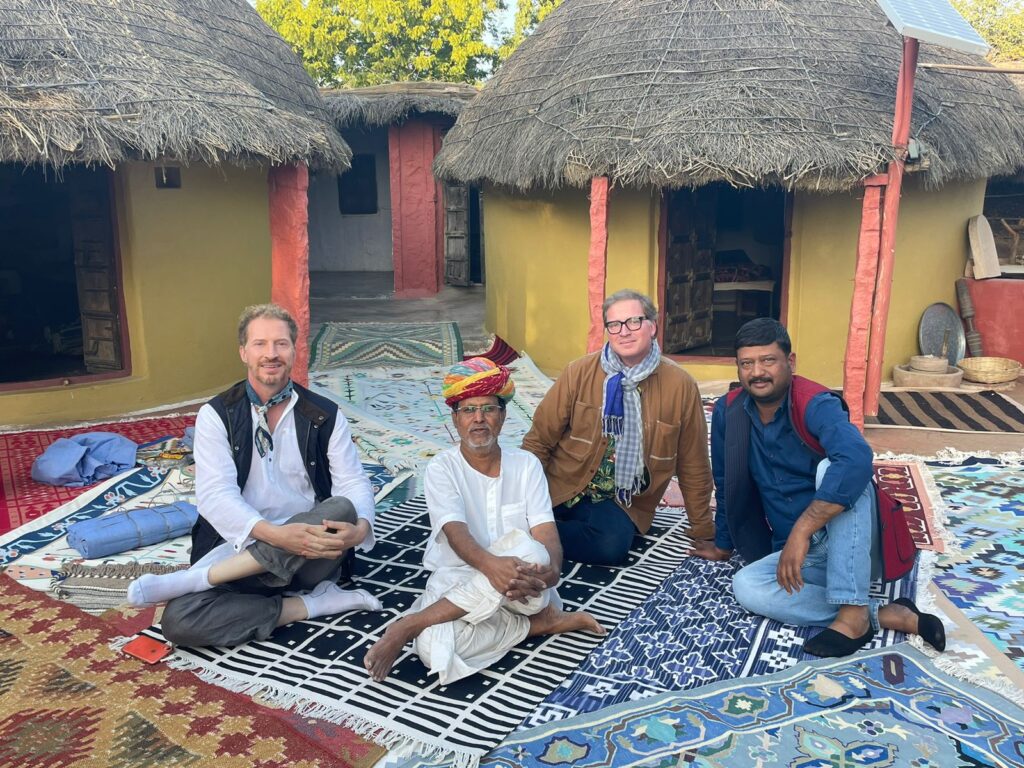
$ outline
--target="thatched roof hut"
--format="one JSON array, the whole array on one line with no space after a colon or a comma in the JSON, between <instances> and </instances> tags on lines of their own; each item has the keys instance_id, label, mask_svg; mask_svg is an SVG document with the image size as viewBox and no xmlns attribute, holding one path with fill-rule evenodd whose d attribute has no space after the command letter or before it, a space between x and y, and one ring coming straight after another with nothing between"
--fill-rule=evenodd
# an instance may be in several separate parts
<instances>
[{"instance_id":1,"label":"thatched roof hut","mask_svg":"<svg viewBox=\"0 0 1024 768\"><path fill-rule=\"evenodd\" d=\"M244 0L105 0L101 2L51 2L47 0L13 0L0 9L0 162L61 166L71 163L113 165L121 161L162 159L204 163L305 163L315 166L346 166L351 153L328 121L318 90L288 46Z\"/></svg>"},{"instance_id":2,"label":"thatched roof hut","mask_svg":"<svg viewBox=\"0 0 1024 768\"><path fill-rule=\"evenodd\" d=\"M321 91L329 113L337 128L374 128L402 122L413 114L436 114L457 117L466 105L479 91L471 85L442 82L401 82L353 89L332 89Z\"/></svg>"},{"instance_id":3,"label":"thatched roof hut","mask_svg":"<svg viewBox=\"0 0 1024 768\"><path fill-rule=\"evenodd\" d=\"M468 183L490 182L520 189L584 185L592 176L607 175L618 185L676 187L726 181L736 185L778 184L790 188L837 190L854 187L859 180L882 169L891 156L891 130L902 42L875 0L689 0L565 0L518 49L459 118L434 166L442 176ZM928 168L922 171L928 186L1008 172L1024 164L1024 102L1005 75L919 69L911 133L928 153ZM920 62L986 64L982 58L922 45Z\"/></svg>"}]
</instances>

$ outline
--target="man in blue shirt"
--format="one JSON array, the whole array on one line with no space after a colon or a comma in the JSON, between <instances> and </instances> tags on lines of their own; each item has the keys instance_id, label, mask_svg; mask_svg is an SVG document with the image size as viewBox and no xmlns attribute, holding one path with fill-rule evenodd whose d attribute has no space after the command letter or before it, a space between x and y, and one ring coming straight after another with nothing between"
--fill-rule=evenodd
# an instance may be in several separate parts
<instances>
[{"instance_id":1,"label":"man in blue shirt","mask_svg":"<svg viewBox=\"0 0 1024 768\"><path fill-rule=\"evenodd\" d=\"M940 651L945 647L944 628L937 617L919 612L913 602L903 597L884 607L869 597L870 581L880 573L881 565L872 476L872 451L858 430L850 423L842 401L822 385L794 375L795 358L787 331L778 321L761 317L740 327L735 344L740 388L719 399L713 412L711 446L717 505L715 543L696 542L693 554L711 560L725 560L737 549L748 563L733 579L735 597L746 610L791 624L828 627L805 645L806 652L821 656L845 656L868 644L880 627L918 634Z\"/></svg>"}]
</instances>

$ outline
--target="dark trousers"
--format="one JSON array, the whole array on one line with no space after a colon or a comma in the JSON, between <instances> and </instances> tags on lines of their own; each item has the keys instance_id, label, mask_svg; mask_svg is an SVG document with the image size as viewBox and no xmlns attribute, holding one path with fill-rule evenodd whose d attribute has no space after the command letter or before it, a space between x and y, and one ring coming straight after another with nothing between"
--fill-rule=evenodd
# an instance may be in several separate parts
<instances>
[{"instance_id":1,"label":"dark trousers","mask_svg":"<svg viewBox=\"0 0 1024 768\"><path fill-rule=\"evenodd\" d=\"M286 591L308 591L324 580L341 578L350 569L352 550L346 551L340 559L306 559L257 540L247 550L268 571L257 575L218 585L206 591L186 595L170 600L165 607L160 627L167 640L177 645L198 646L233 646L252 640L266 640L276 627L282 610L282 593ZM292 517L286 522L319 525L324 519L355 524L357 517L353 504L343 497L331 497L309 511Z\"/></svg>"},{"instance_id":2,"label":"dark trousers","mask_svg":"<svg viewBox=\"0 0 1024 768\"><path fill-rule=\"evenodd\" d=\"M565 558L577 562L601 565L618 565L625 561L637 530L627 513L612 500L594 502L585 497L568 509L564 504L554 507L555 519Z\"/></svg>"}]
</instances>

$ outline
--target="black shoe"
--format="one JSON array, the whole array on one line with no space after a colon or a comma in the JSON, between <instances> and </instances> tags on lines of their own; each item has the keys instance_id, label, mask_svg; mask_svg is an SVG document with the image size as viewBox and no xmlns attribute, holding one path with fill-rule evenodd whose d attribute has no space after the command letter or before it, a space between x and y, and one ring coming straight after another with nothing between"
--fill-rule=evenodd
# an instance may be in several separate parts
<instances>
[{"instance_id":1,"label":"black shoe","mask_svg":"<svg viewBox=\"0 0 1024 768\"><path fill-rule=\"evenodd\" d=\"M918 618L918 635L936 650L940 652L945 650L946 642L944 626L941 620L936 615L920 612L914 602L908 598L900 597L891 604L905 607L912 611Z\"/></svg>"},{"instance_id":2,"label":"black shoe","mask_svg":"<svg viewBox=\"0 0 1024 768\"><path fill-rule=\"evenodd\" d=\"M804 644L804 649L807 653L821 657L843 657L853 654L872 640L875 634L874 629L869 628L865 634L858 638L850 638L835 630L827 628Z\"/></svg>"}]
</instances>

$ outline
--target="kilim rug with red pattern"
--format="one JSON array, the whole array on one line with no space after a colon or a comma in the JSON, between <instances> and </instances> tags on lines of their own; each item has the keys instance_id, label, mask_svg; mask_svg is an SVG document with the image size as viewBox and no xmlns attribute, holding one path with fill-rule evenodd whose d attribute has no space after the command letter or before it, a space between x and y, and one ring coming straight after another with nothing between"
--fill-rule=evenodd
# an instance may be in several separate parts
<instances>
[{"instance_id":1,"label":"kilim rug with red pattern","mask_svg":"<svg viewBox=\"0 0 1024 768\"><path fill-rule=\"evenodd\" d=\"M101 431L118 433L141 445L165 437L181 437L187 427L194 425L195 415L149 418L130 421L51 430L41 430L0 434L0 534L18 527L64 504L86 491L90 487L74 488L57 487L33 481L30 474L32 463L48 446L58 439L86 432Z\"/></svg>"},{"instance_id":2,"label":"kilim rug with red pattern","mask_svg":"<svg viewBox=\"0 0 1024 768\"><path fill-rule=\"evenodd\" d=\"M939 526L935 518L935 508L929 496L928 484L922 471L922 465L916 461L881 460L876 462L873 467L876 482L894 498L901 503L915 544L919 550L929 550L941 553L945 551L945 544L939 532Z\"/></svg>"},{"instance_id":3,"label":"kilim rug with red pattern","mask_svg":"<svg viewBox=\"0 0 1024 768\"><path fill-rule=\"evenodd\" d=\"M352 748L374 754L331 754L247 698L206 683L187 672L169 669L163 664L150 666L108 648L115 633L107 623L0 576L0 766L97 768L162 765L213 766L220 768L312 768L371 763L384 752L354 739Z\"/></svg>"}]
</instances>

